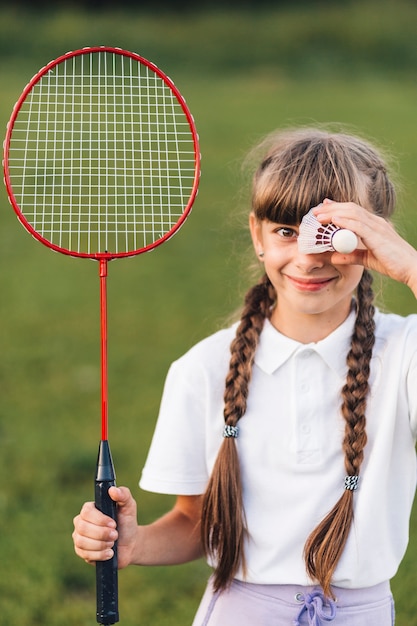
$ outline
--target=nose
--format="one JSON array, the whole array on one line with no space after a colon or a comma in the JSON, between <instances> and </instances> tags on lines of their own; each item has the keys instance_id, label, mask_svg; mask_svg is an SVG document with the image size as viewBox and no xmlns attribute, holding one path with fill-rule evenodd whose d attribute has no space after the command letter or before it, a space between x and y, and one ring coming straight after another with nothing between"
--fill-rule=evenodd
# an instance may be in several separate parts
<instances>
[{"instance_id":1,"label":"nose","mask_svg":"<svg viewBox=\"0 0 417 626\"><path fill-rule=\"evenodd\" d=\"M295 262L296 268L306 273L310 273L317 269L321 269L326 263L326 253L306 254L298 253Z\"/></svg>"}]
</instances>

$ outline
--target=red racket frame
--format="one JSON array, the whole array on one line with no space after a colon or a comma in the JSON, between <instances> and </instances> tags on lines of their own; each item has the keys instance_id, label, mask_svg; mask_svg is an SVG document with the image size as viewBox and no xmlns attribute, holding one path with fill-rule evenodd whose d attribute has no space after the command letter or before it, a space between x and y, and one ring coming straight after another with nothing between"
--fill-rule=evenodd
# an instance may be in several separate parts
<instances>
[{"instance_id":1,"label":"red racket frame","mask_svg":"<svg viewBox=\"0 0 417 626\"><path fill-rule=\"evenodd\" d=\"M105 259L109 260L122 257L133 256L150 250L160 245L170 238L181 226L190 212L198 190L201 158L199 150L199 140L194 120L183 97L171 79L159 69L156 65L137 54L113 47L99 46L97 47L88 47L67 53L50 62L33 77L23 91L15 105L8 124L4 145L4 179L9 198L16 213L23 226L39 241L48 247L58 252L77 257L92 258L100 260ZM94 52L106 52L119 54L133 59L144 65L156 73L172 91L175 95L188 121L193 140L195 156L195 174L191 193L187 204L181 216L172 228L159 239L139 249L127 252L109 253L86 253L72 251L52 243L40 235L25 218L16 200L11 183L7 156L9 151L10 143L14 124L22 105L33 86L40 81L43 76L60 63L73 57Z\"/></svg>"},{"instance_id":2,"label":"red racket frame","mask_svg":"<svg viewBox=\"0 0 417 626\"><path fill-rule=\"evenodd\" d=\"M68 52L45 65L28 83L14 107L8 124L4 145L4 179L9 199L20 222L35 239L55 251L74 257L90 258L99 260L100 293L101 347L102 429L102 440L108 440L108 395L107 350L107 262L113 259L134 256L151 250L162 244L174 235L188 217L197 194L200 176L200 168L201 158L199 148L199 140L194 120L183 97L171 79L165 74L153 63L139 55L116 47L104 46L96 46ZM42 77L59 64L73 57L94 52L106 52L118 54L132 59L146 66L158 75L173 92L187 119L193 140L195 159L195 173L192 188L188 202L181 216L168 232L155 241L143 247L133 251L112 253L88 253L72 251L51 242L38 233L28 221L20 209L14 194L9 172L8 156L14 124L24 101L34 85L38 83Z\"/></svg>"}]
</instances>

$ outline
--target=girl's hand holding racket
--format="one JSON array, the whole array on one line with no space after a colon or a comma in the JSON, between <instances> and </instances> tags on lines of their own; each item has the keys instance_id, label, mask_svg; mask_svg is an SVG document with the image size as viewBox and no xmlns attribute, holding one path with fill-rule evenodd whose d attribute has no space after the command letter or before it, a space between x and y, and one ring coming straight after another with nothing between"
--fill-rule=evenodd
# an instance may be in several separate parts
<instances>
[{"instance_id":1,"label":"girl's hand holding racket","mask_svg":"<svg viewBox=\"0 0 417 626\"><path fill-rule=\"evenodd\" d=\"M339 265L350 264L362 265L367 268L389 277L408 286L417 298L417 251L398 234L390 222L354 203L344 203L336 202L326 199L314 212L318 220L323 223L331 222L341 228L345 228L354 232L360 240L360 246L350 254L333 253L332 262Z\"/></svg>"},{"instance_id":2,"label":"girl's hand holding racket","mask_svg":"<svg viewBox=\"0 0 417 626\"><path fill-rule=\"evenodd\" d=\"M185 563L203 556L200 531L202 496L177 496L175 504L169 512L148 525L137 525L136 503L127 487L111 487L108 494L117 505L118 511L117 533L115 521L98 510L93 502L86 502L79 513L74 519L74 530L73 534L74 548L77 555L90 563L108 562L113 556L113 548L116 540L118 545L118 556L119 568L123 568L131 564L142 565L168 565Z\"/></svg>"},{"instance_id":3,"label":"girl's hand holding racket","mask_svg":"<svg viewBox=\"0 0 417 626\"><path fill-rule=\"evenodd\" d=\"M137 507L129 489L125 487L111 487L108 494L117 505L118 509L117 531L115 520L99 511L93 502L88 502L84 504L79 514L74 519L73 543L76 554L87 562L93 564L98 561L107 561L113 557L113 549L116 539L118 547L118 566L120 570L133 562L132 557L136 543L138 527L137 522Z\"/></svg>"}]
</instances>

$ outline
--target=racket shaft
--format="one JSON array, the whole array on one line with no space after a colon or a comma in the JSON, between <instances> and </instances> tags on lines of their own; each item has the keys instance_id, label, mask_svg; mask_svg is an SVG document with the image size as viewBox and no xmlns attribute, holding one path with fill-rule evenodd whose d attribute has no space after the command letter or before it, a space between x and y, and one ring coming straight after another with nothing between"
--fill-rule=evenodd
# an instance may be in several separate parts
<instances>
[{"instance_id":1,"label":"racket shaft","mask_svg":"<svg viewBox=\"0 0 417 626\"><path fill-rule=\"evenodd\" d=\"M118 576L117 553L117 543L114 546L114 555L110 561L96 561L96 582L97 610L96 615L98 624L109 625L114 624L119 621L118 606ZM108 493L109 488L115 485L115 473L108 440L100 442L97 464L95 484L95 506L106 515L117 521L117 510L115 502L111 499Z\"/></svg>"}]
</instances>

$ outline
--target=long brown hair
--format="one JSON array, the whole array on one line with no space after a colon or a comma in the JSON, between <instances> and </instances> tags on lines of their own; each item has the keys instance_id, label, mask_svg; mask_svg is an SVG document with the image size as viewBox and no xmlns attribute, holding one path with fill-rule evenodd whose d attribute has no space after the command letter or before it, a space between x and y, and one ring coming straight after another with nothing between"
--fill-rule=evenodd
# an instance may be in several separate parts
<instances>
[{"instance_id":1,"label":"long brown hair","mask_svg":"<svg viewBox=\"0 0 417 626\"><path fill-rule=\"evenodd\" d=\"M395 204L395 192L387 173L385 163L379 152L366 141L348 134L314 129L295 129L272 134L261 144L262 160L253 177L252 196L252 211L259 221L264 219L290 225L297 225L310 208L329 198L338 201L353 201L387 219L392 214ZM225 437L221 446L204 496L202 519L202 541L205 552L216 564L213 580L215 590L227 588L240 567L245 572L244 542L248 532L245 519L239 461L235 437ZM366 440L366 402L374 336L372 275L365 269L356 293L356 319L347 360L348 373L346 383L341 391L341 412L345 420L345 433L342 445L345 458L345 468L348 476L359 476ZM245 413L254 357L265 319L270 317L278 296L265 274L247 293L236 335L231 345L231 358L224 391L224 425L235 427ZM331 596L330 586L333 574L345 546L353 518L354 491L345 489L338 502L306 540L304 555L308 575L321 585L326 595Z\"/></svg>"}]
</instances>

